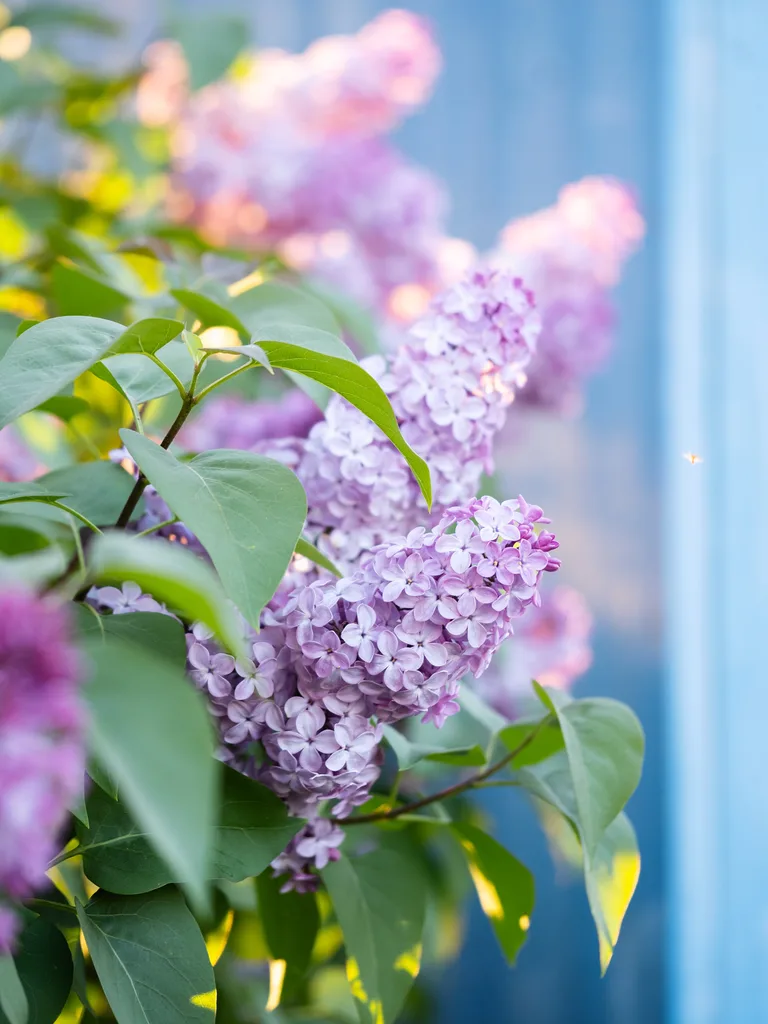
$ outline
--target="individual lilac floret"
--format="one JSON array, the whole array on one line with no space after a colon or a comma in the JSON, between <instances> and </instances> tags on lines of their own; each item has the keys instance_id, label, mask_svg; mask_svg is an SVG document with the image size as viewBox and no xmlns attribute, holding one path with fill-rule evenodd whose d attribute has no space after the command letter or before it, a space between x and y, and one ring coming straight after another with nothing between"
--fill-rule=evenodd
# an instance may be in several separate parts
<instances>
[{"instance_id":1,"label":"individual lilac floret","mask_svg":"<svg viewBox=\"0 0 768 1024\"><path fill-rule=\"evenodd\" d=\"M492 470L492 441L503 425L515 391L525 380L525 370L535 349L539 323L532 297L520 280L504 272L475 270L436 299L426 316L412 327L411 344L398 350L387 367L380 358L363 363L381 382L389 396L406 440L430 465L435 509L438 514L454 503L467 502L476 491L482 472ZM322 546L346 567L373 544L411 529L428 517L416 483L400 454L368 419L336 395L329 402L324 420L311 429L296 469L310 499L308 522Z\"/></svg>"},{"instance_id":2,"label":"individual lilac floret","mask_svg":"<svg viewBox=\"0 0 768 1024\"><path fill-rule=\"evenodd\" d=\"M281 892L295 891L300 892L313 892L318 888L319 876L308 869L312 867L321 870L330 862L339 859L339 847L344 839L344 831L329 819L317 817L309 821L293 839L284 852L271 863L276 876L288 874L288 878L281 888Z\"/></svg>"},{"instance_id":3,"label":"individual lilac floret","mask_svg":"<svg viewBox=\"0 0 768 1024\"><path fill-rule=\"evenodd\" d=\"M13 900L24 899L44 882L48 863L55 853L57 836L69 807L82 789L85 761L82 737L83 713L78 694L81 665L69 637L65 616L59 608L17 587L0 590L0 895ZM7 951L12 931L8 907L0 907L0 950Z\"/></svg>"},{"instance_id":4,"label":"individual lilac floret","mask_svg":"<svg viewBox=\"0 0 768 1024\"><path fill-rule=\"evenodd\" d=\"M475 688L488 703L506 717L515 719L525 708L525 702L532 697L531 681L535 679L544 686L567 690L590 667L592 660L591 638L592 618L584 597L570 587L560 586L543 594L541 606L532 608L520 621L513 640L504 646L488 671L475 683Z\"/></svg>"},{"instance_id":5,"label":"individual lilac floret","mask_svg":"<svg viewBox=\"0 0 768 1024\"><path fill-rule=\"evenodd\" d=\"M529 381L520 398L523 405L540 407L571 416L581 410L584 381L602 365L611 347L615 315L609 291L618 281L623 264L638 245L644 233L644 223L631 190L614 179L592 177L564 187L555 205L514 221L502 231L497 249L490 256L491 263L522 275L534 292L542 318L542 330L537 351L528 371Z\"/></svg>"}]
</instances>

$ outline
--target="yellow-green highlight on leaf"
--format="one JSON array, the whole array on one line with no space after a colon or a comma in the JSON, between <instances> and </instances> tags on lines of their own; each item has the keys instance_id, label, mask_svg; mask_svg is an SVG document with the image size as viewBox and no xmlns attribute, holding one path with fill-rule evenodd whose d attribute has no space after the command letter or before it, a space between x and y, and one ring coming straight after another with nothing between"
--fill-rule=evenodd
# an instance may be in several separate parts
<instances>
[{"instance_id":1,"label":"yellow-green highlight on leaf","mask_svg":"<svg viewBox=\"0 0 768 1024\"><path fill-rule=\"evenodd\" d=\"M282 996L283 984L285 979L287 964L286 960L269 960L269 989L268 1000L265 1007L265 1011L270 1012L274 1011L280 1004Z\"/></svg>"},{"instance_id":2,"label":"yellow-green highlight on leaf","mask_svg":"<svg viewBox=\"0 0 768 1024\"><path fill-rule=\"evenodd\" d=\"M641 861L634 830L628 818L622 813L607 829L590 864L585 864L585 877L588 898L597 929L599 942L601 973L605 974L612 957L620 932L623 920L639 880Z\"/></svg>"}]
</instances>

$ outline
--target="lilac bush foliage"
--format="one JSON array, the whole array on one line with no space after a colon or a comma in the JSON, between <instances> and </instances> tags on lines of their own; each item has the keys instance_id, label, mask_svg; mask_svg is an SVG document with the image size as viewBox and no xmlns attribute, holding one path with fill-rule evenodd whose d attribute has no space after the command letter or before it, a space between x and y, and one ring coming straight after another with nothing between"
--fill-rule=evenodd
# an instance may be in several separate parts
<instances>
[{"instance_id":1,"label":"lilac bush foliage","mask_svg":"<svg viewBox=\"0 0 768 1024\"><path fill-rule=\"evenodd\" d=\"M77 692L82 666L69 636L67 621L62 610L21 588L5 586L0 592L0 894L16 901L30 896L44 881L49 862L56 852L57 834L66 819L67 810L82 791L85 766L83 739L83 712ZM7 952L16 930L12 911L0 904L0 951Z\"/></svg>"}]
</instances>

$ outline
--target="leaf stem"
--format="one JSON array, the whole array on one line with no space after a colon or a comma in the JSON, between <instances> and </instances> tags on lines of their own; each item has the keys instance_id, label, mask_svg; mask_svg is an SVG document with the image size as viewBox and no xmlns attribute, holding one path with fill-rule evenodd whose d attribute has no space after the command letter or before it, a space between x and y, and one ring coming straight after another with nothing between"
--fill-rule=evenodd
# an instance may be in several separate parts
<instances>
[{"instance_id":1,"label":"leaf stem","mask_svg":"<svg viewBox=\"0 0 768 1024\"><path fill-rule=\"evenodd\" d=\"M551 714L541 719L533 730L511 751L495 763L474 776L431 795L384 812L375 812L345 819L343 825L365 824L394 819L414 812L433 803L438 802L474 788L482 788L487 779L507 766L531 744L543 728L555 719Z\"/></svg>"},{"instance_id":2,"label":"leaf stem","mask_svg":"<svg viewBox=\"0 0 768 1024\"><path fill-rule=\"evenodd\" d=\"M75 509L58 500L51 500L49 504L73 516L94 532L98 534L102 532L97 526L86 517Z\"/></svg>"},{"instance_id":3,"label":"leaf stem","mask_svg":"<svg viewBox=\"0 0 768 1024\"><path fill-rule=\"evenodd\" d=\"M146 352L142 353L148 358L172 380L178 390L183 402L188 394L183 384L176 374L153 353Z\"/></svg>"},{"instance_id":4,"label":"leaf stem","mask_svg":"<svg viewBox=\"0 0 768 1024\"><path fill-rule=\"evenodd\" d=\"M249 357L246 363L236 368L230 372L214 381L203 389L194 399L195 405L199 402L217 387L232 379L241 373L244 372L250 368L259 364Z\"/></svg>"},{"instance_id":5,"label":"leaf stem","mask_svg":"<svg viewBox=\"0 0 768 1024\"><path fill-rule=\"evenodd\" d=\"M187 392L182 388L182 404L178 413L159 446L165 449L169 448L195 405L194 390L202 364L197 364ZM140 472L137 480L115 524L116 528L123 529L128 525L133 512L149 482L145 475Z\"/></svg>"},{"instance_id":6,"label":"leaf stem","mask_svg":"<svg viewBox=\"0 0 768 1024\"><path fill-rule=\"evenodd\" d=\"M174 524L178 522L178 517L174 517L171 518L156 524L140 532L135 534L135 537L143 537L149 535L166 527Z\"/></svg>"}]
</instances>

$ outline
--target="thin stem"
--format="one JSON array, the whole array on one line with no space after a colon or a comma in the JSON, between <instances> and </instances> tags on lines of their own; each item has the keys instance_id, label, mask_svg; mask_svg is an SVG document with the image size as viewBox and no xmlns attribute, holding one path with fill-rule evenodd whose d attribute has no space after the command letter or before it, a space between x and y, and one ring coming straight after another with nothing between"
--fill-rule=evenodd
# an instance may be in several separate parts
<instances>
[{"instance_id":1,"label":"thin stem","mask_svg":"<svg viewBox=\"0 0 768 1024\"><path fill-rule=\"evenodd\" d=\"M69 850L65 850L49 862L48 869L50 869L68 860L81 855L81 849L79 845Z\"/></svg>"},{"instance_id":2,"label":"thin stem","mask_svg":"<svg viewBox=\"0 0 768 1024\"><path fill-rule=\"evenodd\" d=\"M143 354L149 358L156 365L170 378L178 390L182 400L186 400L187 392L183 384L176 374L157 357L154 353L144 352Z\"/></svg>"},{"instance_id":3,"label":"thin stem","mask_svg":"<svg viewBox=\"0 0 768 1024\"><path fill-rule=\"evenodd\" d=\"M178 522L178 517L173 517L162 522L156 524L134 535L136 537L143 537L149 535L166 527L174 524Z\"/></svg>"},{"instance_id":4,"label":"thin stem","mask_svg":"<svg viewBox=\"0 0 768 1024\"><path fill-rule=\"evenodd\" d=\"M47 503L73 516L94 532L98 534L102 532L96 525L78 511L58 500L54 500Z\"/></svg>"},{"instance_id":5,"label":"thin stem","mask_svg":"<svg viewBox=\"0 0 768 1024\"><path fill-rule=\"evenodd\" d=\"M496 787L520 787L520 781L513 779L507 779L505 780L493 780L477 783L472 787L475 789L480 789Z\"/></svg>"},{"instance_id":6,"label":"thin stem","mask_svg":"<svg viewBox=\"0 0 768 1024\"><path fill-rule=\"evenodd\" d=\"M194 397L194 390L200 370L200 363L195 368L188 392L182 391L183 395L181 407L176 418L168 430L159 446L165 449L169 448L189 415L196 401ZM133 513L149 481L144 474L140 472L139 476L114 526L123 530L128 524Z\"/></svg>"},{"instance_id":7,"label":"thin stem","mask_svg":"<svg viewBox=\"0 0 768 1024\"><path fill-rule=\"evenodd\" d=\"M199 402L217 387L232 379L241 373L258 364L253 360L248 358L247 362L213 382L203 389L194 399L195 405Z\"/></svg>"},{"instance_id":8,"label":"thin stem","mask_svg":"<svg viewBox=\"0 0 768 1024\"><path fill-rule=\"evenodd\" d=\"M509 753L480 773L436 793L413 802L384 812L375 812L345 819L343 825L364 824L394 819L421 809L431 804L457 795L473 788L479 788L487 779L507 766L531 744L543 728L554 719L551 714L541 720L531 732Z\"/></svg>"}]
</instances>

